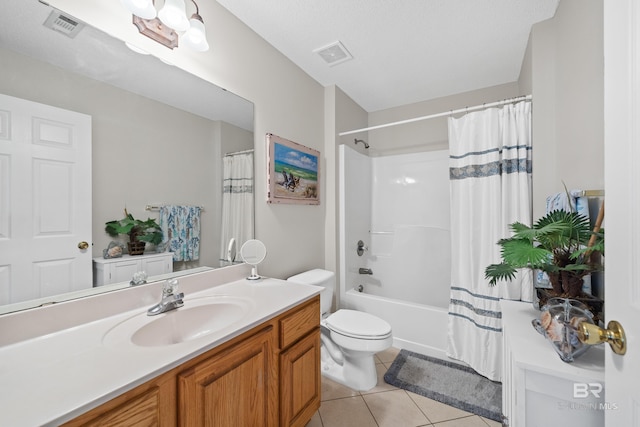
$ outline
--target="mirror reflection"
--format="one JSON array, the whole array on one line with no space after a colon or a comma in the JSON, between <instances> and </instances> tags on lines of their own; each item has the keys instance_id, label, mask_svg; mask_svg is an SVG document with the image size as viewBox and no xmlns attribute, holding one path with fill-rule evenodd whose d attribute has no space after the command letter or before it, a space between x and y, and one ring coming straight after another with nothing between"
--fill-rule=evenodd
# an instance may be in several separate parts
<instances>
[{"instance_id":1,"label":"mirror reflection","mask_svg":"<svg viewBox=\"0 0 640 427\"><path fill-rule=\"evenodd\" d=\"M250 102L148 55L136 54L120 41L86 25L72 37L44 24L55 10L36 1L5 0L0 18L0 154L0 303L2 312L128 286L135 272L145 269L150 280L200 269L228 265L236 256L227 254L231 237L240 244L253 237L253 106ZM103 252L114 246L113 241L126 246L128 236L112 237L105 232L105 223L126 217L124 210L138 220L155 219L162 227L166 237L160 245L147 244L143 255L103 258ZM178 255L162 252L186 235L191 245ZM25 116L29 121L21 131L16 118ZM185 220L191 227L180 228ZM76 272L75 263L83 266Z\"/></svg>"}]
</instances>

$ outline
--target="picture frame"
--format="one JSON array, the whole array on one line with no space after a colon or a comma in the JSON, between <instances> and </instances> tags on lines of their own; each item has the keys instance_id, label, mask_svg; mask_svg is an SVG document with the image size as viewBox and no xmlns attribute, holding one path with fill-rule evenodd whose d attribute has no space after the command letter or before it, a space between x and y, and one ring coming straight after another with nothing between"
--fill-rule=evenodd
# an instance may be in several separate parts
<instances>
[{"instance_id":1,"label":"picture frame","mask_svg":"<svg viewBox=\"0 0 640 427\"><path fill-rule=\"evenodd\" d=\"M316 205L320 204L320 152L305 146L270 133L266 133L268 159L267 178L267 203L273 203Z\"/></svg>"}]
</instances>

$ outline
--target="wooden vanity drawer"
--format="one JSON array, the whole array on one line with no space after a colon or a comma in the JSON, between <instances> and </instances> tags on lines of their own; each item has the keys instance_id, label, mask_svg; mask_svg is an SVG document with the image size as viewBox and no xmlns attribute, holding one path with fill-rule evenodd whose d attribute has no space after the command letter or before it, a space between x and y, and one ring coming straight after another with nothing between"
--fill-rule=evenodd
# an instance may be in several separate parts
<instances>
[{"instance_id":1,"label":"wooden vanity drawer","mask_svg":"<svg viewBox=\"0 0 640 427\"><path fill-rule=\"evenodd\" d=\"M282 350L298 340L311 331L319 326L320 316L320 298L319 295L304 304L297 310L292 313L286 315L279 320L279 328L280 332L279 345Z\"/></svg>"}]
</instances>

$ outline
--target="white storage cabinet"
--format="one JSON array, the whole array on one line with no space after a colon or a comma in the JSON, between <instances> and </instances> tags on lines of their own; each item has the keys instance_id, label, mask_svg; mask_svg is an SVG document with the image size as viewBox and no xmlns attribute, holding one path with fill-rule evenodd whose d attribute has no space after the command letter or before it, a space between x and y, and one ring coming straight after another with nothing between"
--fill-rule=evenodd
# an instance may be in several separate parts
<instances>
[{"instance_id":1,"label":"white storage cabinet","mask_svg":"<svg viewBox=\"0 0 640 427\"><path fill-rule=\"evenodd\" d=\"M616 409L605 401L604 384L604 345L595 346L579 357L572 363L563 362L546 339L532 327L531 320L539 317L540 312L534 309L531 303L501 300L503 331L503 384L502 397L503 415L509 420L504 424L510 427L540 427L563 426L598 427L604 426L604 411Z\"/></svg>"},{"instance_id":2,"label":"white storage cabinet","mask_svg":"<svg viewBox=\"0 0 640 427\"><path fill-rule=\"evenodd\" d=\"M127 254L119 258L114 258L106 259L99 257L93 259L94 286L100 286L113 283L126 282L130 281L135 273L144 270L149 277L169 273L173 271L173 253L168 252L162 253L152 253L132 256Z\"/></svg>"}]
</instances>

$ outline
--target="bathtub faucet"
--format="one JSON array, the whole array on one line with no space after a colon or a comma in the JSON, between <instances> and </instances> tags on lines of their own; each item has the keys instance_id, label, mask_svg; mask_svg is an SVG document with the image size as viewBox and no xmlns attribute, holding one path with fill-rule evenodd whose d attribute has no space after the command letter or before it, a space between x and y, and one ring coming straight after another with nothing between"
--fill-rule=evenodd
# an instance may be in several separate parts
<instances>
[{"instance_id":1,"label":"bathtub faucet","mask_svg":"<svg viewBox=\"0 0 640 427\"><path fill-rule=\"evenodd\" d=\"M359 268L358 272L360 273L358 274L365 274L372 275L373 273L371 269L365 268Z\"/></svg>"}]
</instances>

